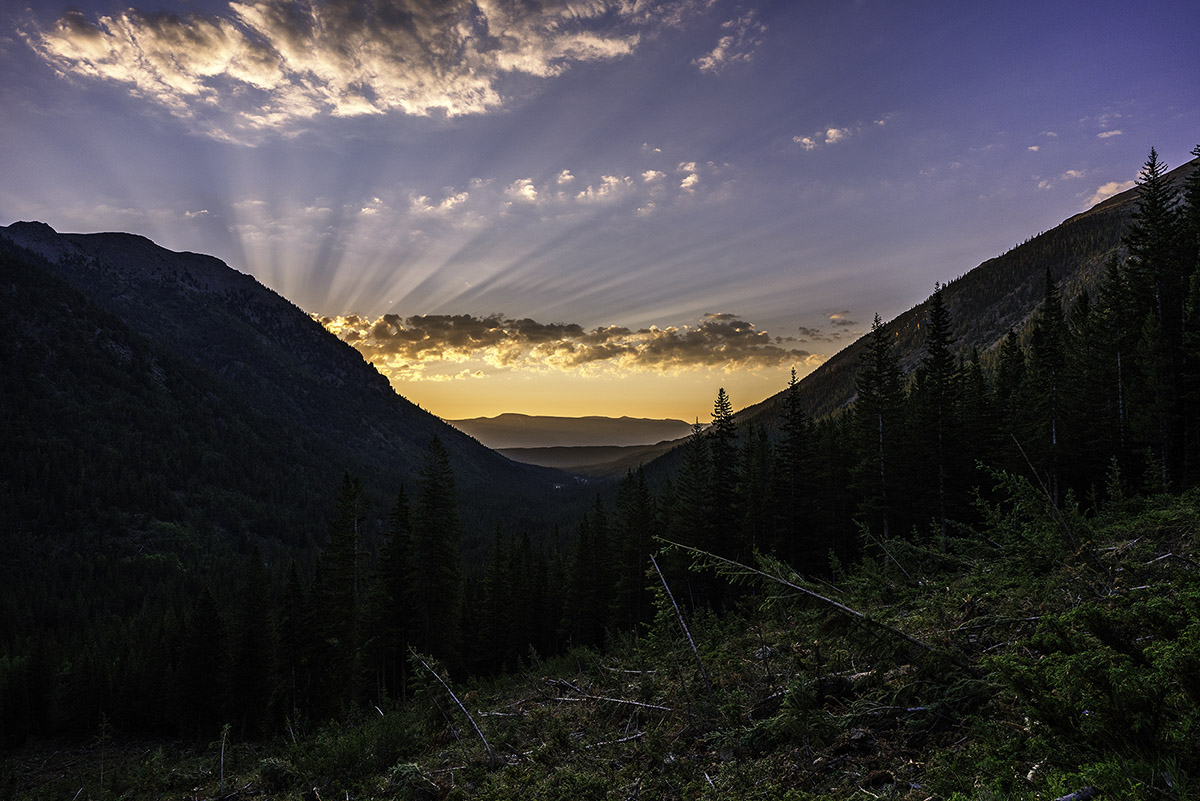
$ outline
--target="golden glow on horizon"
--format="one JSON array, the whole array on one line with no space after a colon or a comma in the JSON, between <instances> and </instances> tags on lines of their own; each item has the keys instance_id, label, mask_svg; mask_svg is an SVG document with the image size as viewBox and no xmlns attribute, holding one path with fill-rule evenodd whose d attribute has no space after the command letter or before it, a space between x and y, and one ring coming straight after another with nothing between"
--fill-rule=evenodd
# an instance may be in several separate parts
<instances>
[{"instance_id":1,"label":"golden glow on horizon","mask_svg":"<svg viewBox=\"0 0 1200 801\"><path fill-rule=\"evenodd\" d=\"M387 378L401 395L446 419L492 416L506 412L571 416L593 415L668 418L705 421L717 388L724 387L740 406L752 405L784 389L793 367L803 376L822 362L826 356L785 346L799 341L771 336L733 314L706 314L697 325L633 330L615 325L586 330L579 325L465 315L383 316L373 321L356 315L315 318L334 334L353 346Z\"/></svg>"},{"instance_id":2,"label":"golden glow on horizon","mask_svg":"<svg viewBox=\"0 0 1200 801\"><path fill-rule=\"evenodd\" d=\"M791 370L782 368L777 371L741 372L702 369L671 374L637 373L624 376L586 376L565 374L533 374L510 372L463 380L436 382L406 382L393 379L391 383L399 394L443 419L460 419L495 416L507 412L517 412L531 415L633 417L709 422L718 387L725 388L737 410L753 405L785 389ZM805 375L812 369L798 370L796 375Z\"/></svg>"}]
</instances>

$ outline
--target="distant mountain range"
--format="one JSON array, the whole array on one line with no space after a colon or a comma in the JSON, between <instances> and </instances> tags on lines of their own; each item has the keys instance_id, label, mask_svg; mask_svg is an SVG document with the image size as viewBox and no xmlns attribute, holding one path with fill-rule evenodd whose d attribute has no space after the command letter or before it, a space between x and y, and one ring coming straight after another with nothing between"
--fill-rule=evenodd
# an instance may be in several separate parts
<instances>
[{"instance_id":1,"label":"distant mountain range","mask_svg":"<svg viewBox=\"0 0 1200 801\"><path fill-rule=\"evenodd\" d=\"M446 421L456 428L472 436L488 447L499 450L557 447L618 447L650 445L687 436L692 426L682 420L592 416L577 417L545 416L506 413L493 417L484 417Z\"/></svg>"},{"instance_id":2,"label":"distant mountain range","mask_svg":"<svg viewBox=\"0 0 1200 801\"><path fill-rule=\"evenodd\" d=\"M514 463L402 398L364 358L287 300L211 256L171 252L131 233L59 234L46 224L21 222L0 229L0 277L4 422L0 431L6 463L0 467L0 525L27 532L102 530L104 535L156 531L180 523L219 532L231 540L303 544L324 539L344 472L361 477L377 518L385 517L401 484L412 491L431 439L438 436L452 459L464 517L472 530L490 531L497 522L534 531L548 528L547 515L566 515L575 481L561 472Z\"/></svg>"}]
</instances>

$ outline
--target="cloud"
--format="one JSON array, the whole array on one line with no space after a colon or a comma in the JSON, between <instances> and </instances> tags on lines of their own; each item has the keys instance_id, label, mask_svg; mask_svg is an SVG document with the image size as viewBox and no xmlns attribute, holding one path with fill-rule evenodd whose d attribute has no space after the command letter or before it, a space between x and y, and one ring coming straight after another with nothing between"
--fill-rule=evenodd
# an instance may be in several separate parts
<instances>
[{"instance_id":1,"label":"cloud","mask_svg":"<svg viewBox=\"0 0 1200 801\"><path fill-rule=\"evenodd\" d=\"M1105 139L1118 136L1123 135L1123 130L1108 130L1107 131L1103 131L1097 134L1097 138Z\"/></svg>"},{"instance_id":2,"label":"cloud","mask_svg":"<svg viewBox=\"0 0 1200 801\"><path fill-rule=\"evenodd\" d=\"M428 196L422 195L414 196L410 203L410 210L416 215L435 215L442 216L450 214L463 205L470 199L470 193L465 191L445 195L435 206ZM372 203L362 209L363 214L373 213L384 205L379 198L374 198Z\"/></svg>"},{"instance_id":3,"label":"cloud","mask_svg":"<svg viewBox=\"0 0 1200 801\"><path fill-rule=\"evenodd\" d=\"M547 219L561 215L574 216L583 208L621 210L642 216L678 201L700 197L719 198L722 185L718 178L726 165L710 162L686 161L673 168L664 164L632 174L616 172L575 172L566 168L540 183L531 178L475 179L469 182L469 189L412 187L406 199L395 198L392 202L396 212L407 210L409 217L440 221L457 225L472 225L491 215L513 212L521 208L535 208ZM369 216L392 210L378 197L350 211ZM680 176L678 183L667 180L673 169ZM395 222L398 213L393 213L387 218Z\"/></svg>"},{"instance_id":4,"label":"cloud","mask_svg":"<svg viewBox=\"0 0 1200 801\"><path fill-rule=\"evenodd\" d=\"M1040 190L1047 190L1052 189L1055 185L1055 180L1062 181L1076 180L1087 176L1084 171L1071 169L1064 172L1055 179L1042 178L1035 176L1038 180L1037 187Z\"/></svg>"},{"instance_id":5,"label":"cloud","mask_svg":"<svg viewBox=\"0 0 1200 801\"><path fill-rule=\"evenodd\" d=\"M610 175L602 175L599 183L595 185L590 184L576 195L576 200L583 202L606 201L613 200L624 194L632 185L632 179L628 176L621 177Z\"/></svg>"},{"instance_id":6,"label":"cloud","mask_svg":"<svg viewBox=\"0 0 1200 801\"><path fill-rule=\"evenodd\" d=\"M750 10L738 17L724 22L721 26L723 33L712 50L692 62L703 73L718 73L730 64L750 62L754 52L763 42L762 36L767 30L767 26L758 21L755 10Z\"/></svg>"},{"instance_id":7,"label":"cloud","mask_svg":"<svg viewBox=\"0 0 1200 801\"><path fill-rule=\"evenodd\" d=\"M825 144L833 144L842 141L850 136L852 132L849 128L841 128L831 127L826 130L825 139Z\"/></svg>"},{"instance_id":8,"label":"cloud","mask_svg":"<svg viewBox=\"0 0 1200 801\"><path fill-rule=\"evenodd\" d=\"M836 126L828 126L807 136L797 135L793 136L792 141L801 146L805 151L810 151L822 146L833 145L843 142L861 133L862 129L861 125L840 127ZM886 120L876 120L876 127L884 127Z\"/></svg>"},{"instance_id":9,"label":"cloud","mask_svg":"<svg viewBox=\"0 0 1200 801\"><path fill-rule=\"evenodd\" d=\"M803 342L810 341L830 341L831 337L825 332L818 328L799 326L798 329L800 336L799 341Z\"/></svg>"},{"instance_id":10,"label":"cloud","mask_svg":"<svg viewBox=\"0 0 1200 801\"><path fill-rule=\"evenodd\" d=\"M858 322L847 318L852 313L848 310L844 310L838 312L830 313L829 320L831 325L839 327L850 327L858 325Z\"/></svg>"},{"instance_id":11,"label":"cloud","mask_svg":"<svg viewBox=\"0 0 1200 801\"><path fill-rule=\"evenodd\" d=\"M694 326L649 327L635 330L620 326L604 326L586 330L578 324L537 322L531 319L513 319L500 314L483 317L468 315L421 315L407 318L388 313L374 320L360 316L316 317L326 328L350 344L390 378L401 381L428 380L434 375L445 376L447 368L459 376L464 362L480 363L488 370L513 370L577 372L626 371L672 372L704 368L739 370L781 367L798 362L812 367L822 359L807 351L779 346L792 338L775 338L732 313L706 313Z\"/></svg>"},{"instance_id":12,"label":"cloud","mask_svg":"<svg viewBox=\"0 0 1200 801\"><path fill-rule=\"evenodd\" d=\"M218 139L249 142L269 131L287 131L315 118L396 114L461 116L490 113L508 104L504 81L516 77L551 79L578 64L614 60L627 55L664 29L675 26L708 5L707 0L674 0L652 3L623 0L532 0L516 3L481 0L378 0L367 5L353 0L296 3L292 0L233 0L219 13L182 16L134 9L93 18L70 10L49 26L31 25L19 33L39 55L65 75L115 82L191 124L193 129Z\"/></svg>"},{"instance_id":13,"label":"cloud","mask_svg":"<svg viewBox=\"0 0 1200 801\"><path fill-rule=\"evenodd\" d=\"M1108 182L1098 187L1094 194L1087 199L1086 206L1091 207L1115 195L1132 188L1137 184L1132 180L1121 182Z\"/></svg>"},{"instance_id":14,"label":"cloud","mask_svg":"<svg viewBox=\"0 0 1200 801\"><path fill-rule=\"evenodd\" d=\"M532 179L526 178L522 178L511 183L504 192L506 198L511 201L530 203L537 203L539 198L539 194L537 189L534 185Z\"/></svg>"},{"instance_id":15,"label":"cloud","mask_svg":"<svg viewBox=\"0 0 1200 801\"><path fill-rule=\"evenodd\" d=\"M1027 150L1031 152L1038 152L1041 148L1037 145L1032 145L1027 147Z\"/></svg>"}]
</instances>

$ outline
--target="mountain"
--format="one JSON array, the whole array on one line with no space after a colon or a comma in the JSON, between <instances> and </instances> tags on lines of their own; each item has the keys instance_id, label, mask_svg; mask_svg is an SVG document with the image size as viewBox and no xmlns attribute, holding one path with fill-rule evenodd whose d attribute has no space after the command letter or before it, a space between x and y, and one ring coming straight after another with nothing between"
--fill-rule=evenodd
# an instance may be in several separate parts
<instances>
[{"instance_id":1,"label":"mountain","mask_svg":"<svg viewBox=\"0 0 1200 801\"><path fill-rule=\"evenodd\" d=\"M501 519L509 525L544 531L549 503L561 504L574 490L574 480L559 472L512 462L399 396L377 370L293 304L213 257L165 250L144 237L127 234L59 234L46 224L21 222L0 230L0 290L3 294L4 453L17 455L0 468L0 513L12 531L118 534L127 538L177 525L221 534L230 541L300 545L324 540L343 474L360 476L377 520L386 515L402 483L412 491L431 440L438 436L450 456L467 531L489 530Z\"/></svg>"},{"instance_id":2,"label":"mountain","mask_svg":"<svg viewBox=\"0 0 1200 801\"><path fill-rule=\"evenodd\" d=\"M969 356L972 349L978 349L984 361L1011 329L1023 337L1044 294L1046 272L1058 283L1068 313L1083 292L1092 290L1110 256L1121 253L1121 240L1139 195L1136 187L1104 201L946 283L942 296L953 325L952 338L960 353ZM840 351L800 381L800 393L809 414L815 418L842 409L856 397L854 380L868 337L864 336ZM911 370L923 356L924 336L920 328L927 317L928 299L886 323L885 328L895 336L894 348L905 371ZM738 422L757 421L772 429L784 392L738 412ZM1170 172L1167 177L1178 186L1200 163L1198 158Z\"/></svg>"},{"instance_id":3,"label":"mountain","mask_svg":"<svg viewBox=\"0 0 1200 801\"><path fill-rule=\"evenodd\" d=\"M592 446L617 447L650 445L666 440L672 440L687 436L692 426L682 420L592 416L576 417L545 416L505 413L491 418L485 417L447 421L453 426L477 439L488 447L496 449L518 449L560 447L588 447Z\"/></svg>"}]
</instances>

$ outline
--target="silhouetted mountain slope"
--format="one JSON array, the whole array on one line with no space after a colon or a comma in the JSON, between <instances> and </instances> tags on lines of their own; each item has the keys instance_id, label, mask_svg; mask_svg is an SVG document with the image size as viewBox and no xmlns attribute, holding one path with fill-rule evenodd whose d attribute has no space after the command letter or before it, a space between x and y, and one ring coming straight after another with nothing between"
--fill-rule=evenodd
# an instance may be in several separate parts
<instances>
[{"instance_id":1,"label":"silhouetted mountain slope","mask_svg":"<svg viewBox=\"0 0 1200 801\"><path fill-rule=\"evenodd\" d=\"M1 230L4 301L5 453L19 454L17 463L4 466L4 485L21 528L96 526L106 518L115 529L154 520L178 522L191 518L245 535L276 537L296 544L323 538L344 470L361 476L382 517L401 483L411 486L432 437L440 437L452 460L465 521L488 527L502 519L509 525L540 528L547 501L571 492L571 481L563 473L511 462L400 397L373 367L294 305L211 256L166 251L143 237L125 234L60 235L42 223L18 223Z\"/></svg>"},{"instance_id":2,"label":"silhouetted mountain slope","mask_svg":"<svg viewBox=\"0 0 1200 801\"><path fill-rule=\"evenodd\" d=\"M954 346L965 355L977 347L986 362L989 350L998 345L1010 329L1022 334L1044 295L1046 271L1057 281L1068 311L1083 291L1092 289L1110 255L1117 252L1137 198L1137 187L1111 198L1030 239L1002 255L989 260L946 284L943 295L953 326ZM846 406L855 396L854 381L867 335L841 350L800 382L801 396L813 418L823 416ZM895 350L905 371L911 370L923 356L924 336L920 329L927 316L928 299L884 324L895 337ZM783 392L738 412L738 422L757 420L771 428ZM1170 179L1179 184L1197 165L1197 159L1170 172Z\"/></svg>"}]
</instances>

